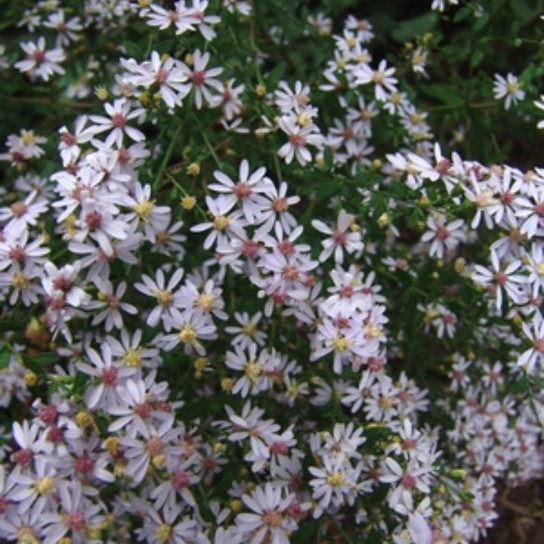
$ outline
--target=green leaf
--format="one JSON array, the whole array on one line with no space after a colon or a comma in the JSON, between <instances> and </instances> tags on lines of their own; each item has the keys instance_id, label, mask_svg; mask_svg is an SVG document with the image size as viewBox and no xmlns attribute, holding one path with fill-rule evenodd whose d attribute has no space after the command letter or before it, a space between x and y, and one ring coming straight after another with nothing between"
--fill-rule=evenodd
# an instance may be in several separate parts
<instances>
[{"instance_id":1,"label":"green leaf","mask_svg":"<svg viewBox=\"0 0 544 544\"><path fill-rule=\"evenodd\" d=\"M126 41L124 45L127 55L136 59L136 60L140 60L144 58L144 52L142 48L138 43L130 41Z\"/></svg>"},{"instance_id":2,"label":"green leaf","mask_svg":"<svg viewBox=\"0 0 544 544\"><path fill-rule=\"evenodd\" d=\"M413 40L417 36L422 36L433 29L437 21L437 17L436 13L427 13L416 17L402 21L391 31L390 35L392 39L400 43L402 43Z\"/></svg>"},{"instance_id":3,"label":"green leaf","mask_svg":"<svg viewBox=\"0 0 544 544\"><path fill-rule=\"evenodd\" d=\"M11 331L20 331L24 330L25 326L21 323L14 320L4 319L0 319L0 332Z\"/></svg>"},{"instance_id":4,"label":"green leaf","mask_svg":"<svg viewBox=\"0 0 544 544\"><path fill-rule=\"evenodd\" d=\"M450 106L453 108L459 108L463 106L465 101L460 89L448 84L442 84L436 83L422 88L422 90L426 95L439 100L445 104Z\"/></svg>"},{"instance_id":5,"label":"green leaf","mask_svg":"<svg viewBox=\"0 0 544 544\"><path fill-rule=\"evenodd\" d=\"M11 355L10 351L6 348L4 348L0 353L0 370L7 368Z\"/></svg>"},{"instance_id":6,"label":"green leaf","mask_svg":"<svg viewBox=\"0 0 544 544\"><path fill-rule=\"evenodd\" d=\"M44 367L52 364L58 361L60 358L58 354L54 352L41 352L32 355L32 356L25 354L21 353L20 355L25 367L37 374L42 375L45 373Z\"/></svg>"},{"instance_id":7,"label":"green leaf","mask_svg":"<svg viewBox=\"0 0 544 544\"><path fill-rule=\"evenodd\" d=\"M266 83L270 88L275 87L284 74L286 69L286 63L282 62L273 68L267 75L267 79Z\"/></svg>"},{"instance_id":8,"label":"green leaf","mask_svg":"<svg viewBox=\"0 0 544 544\"><path fill-rule=\"evenodd\" d=\"M544 10L544 0L510 0L511 7L515 14L516 18L520 21L522 25L526 24L538 18L538 17Z\"/></svg>"},{"instance_id":9,"label":"green leaf","mask_svg":"<svg viewBox=\"0 0 544 544\"><path fill-rule=\"evenodd\" d=\"M460 22L472 15L472 9L470 6L466 6L462 8L458 10L457 10L453 18L453 22L455 23Z\"/></svg>"},{"instance_id":10,"label":"green leaf","mask_svg":"<svg viewBox=\"0 0 544 544\"><path fill-rule=\"evenodd\" d=\"M490 18L490 17L489 13L485 12L478 16L475 20L473 26L473 27L475 31L479 31L485 28L489 22Z\"/></svg>"},{"instance_id":11,"label":"green leaf","mask_svg":"<svg viewBox=\"0 0 544 544\"><path fill-rule=\"evenodd\" d=\"M296 532L292 537L292 544L304 544L316 541L315 536L317 533L320 524L319 520L311 520L302 525Z\"/></svg>"}]
</instances>

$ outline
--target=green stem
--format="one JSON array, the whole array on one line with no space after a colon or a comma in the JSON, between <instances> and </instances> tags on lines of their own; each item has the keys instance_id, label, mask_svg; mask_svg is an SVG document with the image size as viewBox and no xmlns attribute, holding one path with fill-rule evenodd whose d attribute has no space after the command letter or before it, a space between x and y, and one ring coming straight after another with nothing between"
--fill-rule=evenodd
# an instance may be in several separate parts
<instances>
[{"instance_id":1,"label":"green stem","mask_svg":"<svg viewBox=\"0 0 544 544\"><path fill-rule=\"evenodd\" d=\"M16 103L37 104L53 105L76 109L82 109L87 110L92 108L93 104L89 102L80 102L71 100L59 99L54 99L42 97L15 97L3 96L2 100L6 102Z\"/></svg>"},{"instance_id":2,"label":"green stem","mask_svg":"<svg viewBox=\"0 0 544 544\"><path fill-rule=\"evenodd\" d=\"M165 172L164 174L167 179L185 196L191 196L185 189L169 172ZM197 203L195 207L200 215L206 220L208 220L205 210Z\"/></svg>"},{"instance_id":3,"label":"green stem","mask_svg":"<svg viewBox=\"0 0 544 544\"><path fill-rule=\"evenodd\" d=\"M331 515L327 515L333 522L333 523L337 529L344 539L345 544L354 544L354 542L349 536L338 521L337 521L335 517Z\"/></svg>"},{"instance_id":4,"label":"green stem","mask_svg":"<svg viewBox=\"0 0 544 544\"><path fill-rule=\"evenodd\" d=\"M202 129L202 127L198 118L196 115L192 115L197 125L208 150L213 158L218 168L221 168L221 163L217 155L206 134Z\"/></svg>"},{"instance_id":5,"label":"green stem","mask_svg":"<svg viewBox=\"0 0 544 544\"><path fill-rule=\"evenodd\" d=\"M173 152L175 145L180 134L183 128L183 124L180 123L173 137L170 142L169 146L165 154L162 162L156 177L153 183L153 187L156 191L158 184L169 161Z\"/></svg>"}]
</instances>

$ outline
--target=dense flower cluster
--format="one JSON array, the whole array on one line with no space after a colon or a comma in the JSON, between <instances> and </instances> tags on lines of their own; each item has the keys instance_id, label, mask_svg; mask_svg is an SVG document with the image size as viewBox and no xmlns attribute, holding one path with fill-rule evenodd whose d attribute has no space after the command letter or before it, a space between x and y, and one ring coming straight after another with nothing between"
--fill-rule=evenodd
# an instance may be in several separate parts
<instances>
[{"instance_id":1,"label":"dense flower cluster","mask_svg":"<svg viewBox=\"0 0 544 544\"><path fill-rule=\"evenodd\" d=\"M337 33L324 12L308 16L301 34L327 54L311 83L283 74L269 58L281 49L291 66L289 34L276 26L267 29L266 40L255 31L260 2L188 0L170 2L86 0L82 2L33 1L20 16L22 58L2 47L0 71L34 90L54 84L62 110L51 133L42 132L40 122L9 134L1 158L10 186L0 192L0 405L13 415L12 427L1 429L0 539L27 544L122 542L225 544L307 542L337 534L347 542L379 541L400 544L475 543L495 522L498 481L518 484L543 476L544 324L541 307L544 282L544 168L529 170L468 160L438 143L423 105L403 81L401 68L372 52L375 35L371 22L349 15ZM524 121L543 127L536 110L543 108L512 73L491 77L489 91L503 110L530 101L533 115ZM409 56L414 77L429 78L425 40ZM458 1L434 1L431 9L444 13ZM85 57L89 34L97 38L96 53Z\"/></svg>"}]
</instances>

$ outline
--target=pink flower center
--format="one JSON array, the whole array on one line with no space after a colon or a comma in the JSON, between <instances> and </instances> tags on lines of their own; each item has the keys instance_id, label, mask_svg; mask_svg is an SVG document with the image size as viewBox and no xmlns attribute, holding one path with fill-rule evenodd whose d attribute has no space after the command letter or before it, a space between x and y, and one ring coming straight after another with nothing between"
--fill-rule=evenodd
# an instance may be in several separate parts
<instances>
[{"instance_id":1,"label":"pink flower center","mask_svg":"<svg viewBox=\"0 0 544 544\"><path fill-rule=\"evenodd\" d=\"M164 446L162 442L159 438L155 437L154 437L149 440L147 444L147 448L151 456L154 457L161 455L164 448Z\"/></svg>"},{"instance_id":2,"label":"pink flower center","mask_svg":"<svg viewBox=\"0 0 544 544\"><path fill-rule=\"evenodd\" d=\"M417 439L413 438L408 438L403 442L402 447L405 450L410 450L414 449L417 445L418 443Z\"/></svg>"},{"instance_id":3,"label":"pink flower center","mask_svg":"<svg viewBox=\"0 0 544 544\"><path fill-rule=\"evenodd\" d=\"M296 501L294 501L287 507L286 512L289 516L297 520L301 519L303 515L303 512L300 504Z\"/></svg>"},{"instance_id":4,"label":"pink flower center","mask_svg":"<svg viewBox=\"0 0 544 544\"><path fill-rule=\"evenodd\" d=\"M161 67L157 72L156 77L156 81L161 85L166 82L169 76L169 71Z\"/></svg>"},{"instance_id":5,"label":"pink flower center","mask_svg":"<svg viewBox=\"0 0 544 544\"><path fill-rule=\"evenodd\" d=\"M378 371L382 369L385 365L385 359L381 357L371 357L368 362L368 368L373 371Z\"/></svg>"},{"instance_id":6,"label":"pink flower center","mask_svg":"<svg viewBox=\"0 0 544 544\"><path fill-rule=\"evenodd\" d=\"M172 486L177 490L175 491L180 491L190 486L191 483L189 475L187 472L176 472L171 475L171 480Z\"/></svg>"},{"instance_id":7,"label":"pink flower center","mask_svg":"<svg viewBox=\"0 0 544 544\"><path fill-rule=\"evenodd\" d=\"M134 413L143 419L145 419L149 417L151 412L151 408L148 403L144 402L144 403L139 404L134 407Z\"/></svg>"},{"instance_id":8,"label":"pink flower center","mask_svg":"<svg viewBox=\"0 0 544 544\"><path fill-rule=\"evenodd\" d=\"M73 286L73 281L65 276L61 275L53 280L52 284L54 289L58 291L66 292L70 291Z\"/></svg>"},{"instance_id":9,"label":"pink flower center","mask_svg":"<svg viewBox=\"0 0 544 544\"><path fill-rule=\"evenodd\" d=\"M343 317L339 317L338 319L337 317L335 324L338 329L342 329L347 328L349 324L349 320L347 318Z\"/></svg>"},{"instance_id":10,"label":"pink flower center","mask_svg":"<svg viewBox=\"0 0 544 544\"><path fill-rule=\"evenodd\" d=\"M124 164L130 161L130 152L125 147L121 147L118 151L118 159L120 163Z\"/></svg>"},{"instance_id":11,"label":"pink flower center","mask_svg":"<svg viewBox=\"0 0 544 544\"><path fill-rule=\"evenodd\" d=\"M451 234L450 231L443 227L438 227L437 231L436 232L437 238L442 241L444 241L449 238Z\"/></svg>"},{"instance_id":12,"label":"pink flower center","mask_svg":"<svg viewBox=\"0 0 544 544\"><path fill-rule=\"evenodd\" d=\"M90 474L93 470L94 464L87 454L84 455L76 459L75 464L74 462L74 467L77 472L81 474Z\"/></svg>"},{"instance_id":13,"label":"pink flower center","mask_svg":"<svg viewBox=\"0 0 544 544\"><path fill-rule=\"evenodd\" d=\"M502 204L508 205L512 203L515 197L516 196L512 193L508 191L504 192L500 195L500 200Z\"/></svg>"},{"instance_id":14,"label":"pink flower center","mask_svg":"<svg viewBox=\"0 0 544 544\"><path fill-rule=\"evenodd\" d=\"M259 249L258 245L255 241L251 240L245 240L242 247L242 252L246 257L251 258L255 257Z\"/></svg>"},{"instance_id":15,"label":"pink flower center","mask_svg":"<svg viewBox=\"0 0 544 544\"><path fill-rule=\"evenodd\" d=\"M51 405L45 407L40 411L39 416L40 420L47 425L52 425L56 420L58 412L55 406Z\"/></svg>"},{"instance_id":16,"label":"pink flower center","mask_svg":"<svg viewBox=\"0 0 544 544\"><path fill-rule=\"evenodd\" d=\"M62 296L58 296L52 297L48 300L49 308L50 309L54 311L56 311L60 310L65 307L66 303L65 304L64 296L60 295Z\"/></svg>"},{"instance_id":17,"label":"pink flower center","mask_svg":"<svg viewBox=\"0 0 544 544\"><path fill-rule=\"evenodd\" d=\"M20 465L24 468L27 468L32 462L33 458L33 454L32 450L28 449L21 449L15 453L13 457L15 462Z\"/></svg>"},{"instance_id":18,"label":"pink flower center","mask_svg":"<svg viewBox=\"0 0 544 544\"><path fill-rule=\"evenodd\" d=\"M88 213L85 217L85 221L91 231L93 231L97 229L101 226L102 216L99 212L96 211Z\"/></svg>"},{"instance_id":19,"label":"pink flower center","mask_svg":"<svg viewBox=\"0 0 544 544\"><path fill-rule=\"evenodd\" d=\"M298 268L294 265L288 265L283 269L282 274L282 276L286 279L293 281L299 278L299 272Z\"/></svg>"},{"instance_id":20,"label":"pink flower center","mask_svg":"<svg viewBox=\"0 0 544 544\"><path fill-rule=\"evenodd\" d=\"M535 207L534 209L536 214L540 216L544 216L544 200L543 202L539 202Z\"/></svg>"},{"instance_id":21,"label":"pink flower center","mask_svg":"<svg viewBox=\"0 0 544 544\"><path fill-rule=\"evenodd\" d=\"M117 370L114 366L110 366L105 368L104 368L101 373L101 379L103 384L109 386L114 386L116 382L117 374Z\"/></svg>"},{"instance_id":22,"label":"pink flower center","mask_svg":"<svg viewBox=\"0 0 544 544\"><path fill-rule=\"evenodd\" d=\"M281 304L285 302L287 298L287 294L281 291L277 291L273 293L272 297L274 301L274 302L279 303Z\"/></svg>"},{"instance_id":23,"label":"pink flower center","mask_svg":"<svg viewBox=\"0 0 544 544\"><path fill-rule=\"evenodd\" d=\"M456 322L456 318L454 314L446 314L442 316L444 323L449 324L453 324Z\"/></svg>"},{"instance_id":24,"label":"pink flower center","mask_svg":"<svg viewBox=\"0 0 544 544\"><path fill-rule=\"evenodd\" d=\"M351 285L347 285L347 286L342 287L340 291L340 296L343 298L350 298L353 296L354 290L352 286Z\"/></svg>"},{"instance_id":25,"label":"pink flower center","mask_svg":"<svg viewBox=\"0 0 544 544\"><path fill-rule=\"evenodd\" d=\"M123 114L119 113L115 113L112 117L112 122L115 127L123 128L126 124L126 118Z\"/></svg>"},{"instance_id":26,"label":"pink flower center","mask_svg":"<svg viewBox=\"0 0 544 544\"><path fill-rule=\"evenodd\" d=\"M46 438L49 442L56 444L61 442L63 438L63 430L54 424L53 426L51 426L47 433Z\"/></svg>"},{"instance_id":27,"label":"pink flower center","mask_svg":"<svg viewBox=\"0 0 544 544\"><path fill-rule=\"evenodd\" d=\"M278 197L280 198L277 198L273 201L272 206L273 210L279 213L281 213L287 211L288 207L288 203L287 198L283 197Z\"/></svg>"},{"instance_id":28,"label":"pink flower center","mask_svg":"<svg viewBox=\"0 0 544 544\"><path fill-rule=\"evenodd\" d=\"M19 218L25 215L26 214L28 209L26 205L23 201L19 201L14 203L11 205L11 210L13 214L14 217Z\"/></svg>"},{"instance_id":29,"label":"pink flower center","mask_svg":"<svg viewBox=\"0 0 544 544\"><path fill-rule=\"evenodd\" d=\"M508 279L508 276L503 272L498 272L494 274L494 278L497 284L501 286L503 286L507 283Z\"/></svg>"},{"instance_id":30,"label":"pink flower center","mask_svg":"<svg viewBox=\"0 0 544 544\"><path fill-rule=\"evenodd\" d=\"M83 513L79 512L71 512L66 518L65 522L68 527L73 531L80 531L84 529L85 525L85 518Z\"/></svg>"},{"instance_id":31,"label":"pink flower center","mask_svg":"<svg viewBox=\"0 0 544 544\"><path fill-rule=\"evenodd\" d=\"M75 136L68 131L63 131L61 135L61 141L67 145L70 146L76 145L77 141L75 137Z\"/></svg>"},{"instance_id":32,"label":"pink flower center","mask_svg":"<svg viewBox=\"0 0 544 544\"><path fill-rule=\"evenodd\" d=\"M347 239L346 233L338 230L333 233L332 237L335 243L339 245L343 245L346 243Z\"/></svg>"},{"instance_id":33,"label":"pink flower center","mask_svg":"<svg viewBox=\"0 0 544 544\"><path fill-rule=\"evenodd\" d=\"M191 81L196 85L201 85L204 83L205 79L205 72L201 70L195 70L191 75Z\"/></svg>"},{"instance_id":34,"label":"pink flower center","mask_svg":"<svg viewBox=\"0 0 544 544\"><path fill-rule=\"evenodd\" d=\"M282 241L278 243L278 249L282 254L287 255L291 255L295 253L295 249L294 245L291 241L287 240L282 240Z\"/></svg>"},{"instance_id":35,"label":"pink flower center","mask_svg":"<svg viewBox=\"0 0 544 544\"><path fill-rule=\"evenodd\" d=\"M283 441L277 441L272 443L270 447L270 451L272 454L276 454L285 455L289 452L289 447L287 443Z\"/></svg>"},{"instance_id":36,"label":"pink flower center","mask_svg":"<svg viewBox=\"0 0 544 544\"><path fill-rule=\"evenodd\" d=\"M32 53L32 57L37 64L40 64L44 62L46 58L45 52L41 50L38 49Z\"/></svg>"},{"instance_id":37,"label":"pink flower center","mask_svg":"<svg viewBox=\"0 0 544 544\"><path fill-rule=\"evenodd\" d=\"M119 308L121 303L120 299L116 296L114 295L110 295L108 298L108 303L110 308L114 309L118 309Z\"/></svg>"},{"instance_id":38,"label":"pink flower center","mask_svg":"<svg viewBox=\"0 0 544 544\"><path fill-rule=\"evenodd\" d=\"M276 510L266 511L262 517L264 524L271 528L276 528L280 527L283 521L283 516L280 512Z\"/></svg>"},{"instance_id":39,"label":"pink flower center","mask_svg":"<svg viewBox=\"0 0 544 544\"><path fill-rule=\"evenodd\" d=\"M20 247L21 246L17 246L13 248L12 248L9 253L9 257L12 261L17 262L22 262L24 261L26 256L24 248Z\"/></svg>"},{"instance_id":40,"label":"pink flower center","mask_svg":"<svg viewBox=\"0 0 544 544\"><path fill-rule=\"evenodd\" d=\"M240 181L239 183L234 186L233 191L234 193L237 197L238 198L242 200L246 199L250 197L252 192L251 186L245 182Z\"/></svg>"},{"instance_id":41,"label":"pink flower center","mask_svg":"<svg viewBox=\"0 0 544 544\"><path fill-rule=\"evenodd\" d=\"M540 338L538 339L536 339L533 344L534 349L542 353L544 353L544 339Z\"/></svg>"},{"instance_id":42,"label":"pink flower center","mask_svg":"<svg viewBox=\"0 0 544 544\"><path fill-rule=\"evenodd\" d=\"M290 139L291 143L296 147L302 147L306 145L307 141L305 136L301 134L291 134Z\"/></svg>"},{"instance_id":43,"label":"pink flower center","mask_svg":"<svg viewBox=\"0 0 544 544\"><path fill-rule=\"evenodd\" d=\"M409 474L405 474L402 478L401 482L402 486L406 489L410 489L414 487L416 484L416 479L413 475Z\"/></svg>"},{"instance_id":44,"label":"pink flower center","mask_svg":"<svg viewBox=\"0 0 544 544\"><path fill-rule=\"evenodd\" d=\"M0 495L0 514L3 514L9 506L10 502L7 498L2 495Z\"/></svg>"},{"instance_id":45,"label":"pink flower center","mask_svg":"<svg viewBox=\"0 0 544 544\"><path fill-rule=\"evenodd\" d=\"M445 159L441 159L437 164L435 168L437 172L441 175L445 175L449 170L451 168L452 164L449 160Z\"/></svg>"}]
</instances>

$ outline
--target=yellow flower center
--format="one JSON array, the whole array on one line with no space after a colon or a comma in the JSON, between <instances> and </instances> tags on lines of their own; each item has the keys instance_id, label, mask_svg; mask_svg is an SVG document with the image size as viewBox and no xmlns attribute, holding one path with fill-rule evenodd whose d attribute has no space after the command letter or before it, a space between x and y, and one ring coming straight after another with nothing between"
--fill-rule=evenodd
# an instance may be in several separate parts
<instances>
[{"instance_id":1,"label":"yellow flower center","mask_svg":"<svg viewBox=\"0 0 544 544\"><path fill-rule=\"evenodd\" d=\"M52 477L46 476L37 481L36 486L35 486L37 491L40 495L44 495L49 494L54 490L54 481Z\"/></svg>"},{"instance_id":2,"label":"yellow flower center","mask_svg":"<svg viewBox=\"0 0 544 544\"><path fill-rule=\"evenodd\" d=\"M302 127L307 125L311 120L311 116L306 112L303 112L297 117L296 121L298 125Z\"/></svg>"},{"instance_id":3,"label":"yellow flower center","mask_svg":"<svg viewBox=\"0 0 544 544\"><path fill-rule=\"evenodd\" d=\"M247 335L248 336L253 336L256 330L256 326L251 322L248 322L243 325L242 330L243 334Z\"/></svg>"},{"instance_id":4,"label":"yellow flower center","mask_svg":"<svg viewBox=\"0 0 544 544\"><path fill-rule=\"evenodd\" d=\"M372 77L372 81L377 84L378 84L382 83L385 79L385 74L379 71L374 71Z\"/></svg>"},{"instance_id":5,"label":"yellow flower center","mask_svg":"<svg viewBox=\"0 0 544 544\"><path fill-rule=\"evenodd\" d=\"M185 324L180 331L179 336L181 340L183 343L188 344L193 343L196 339L196 333L192 326L189 324Z\"/></svg>"},{"instance_id":6,"label":"yellow flower center","mask_svg":"<svg viewBox=\"0 0 544 544\"><path fill-rule=\"evenodd\" d=\"M345 477L344 473L340 472L333 472L327 476L326 481L329 486L334 487L342 486L343 485L345 481Z\"/></svg>"},{"instance_id":7,"label":"yellow flower center","mask_svg":"<svg viewBox=\"0 0 544 544\"><path fill-rule=\"evenodd\" d=\"M518 82L514 81L509 81L511 82L508 82L506 87L509 94L514 94L520 89L520 85Z\"/></svg>"},{"instance_id":8,"label":"yellow flower center","mask_svg":"<svg viewBox=\"0 0 544 544\"><path fill-rule=\"evenodd\" d=\"M115 453L118 451L119 447L119 438L115 436L109 436L104 442L104 447L107 451L111 453Z\"/></svg>"},{"instance_id":9,"label":"yellow flower center","mask_svg":"<svg viewBox=\"0 0 544 544\"><path fill-rule=\"evenodd\" d=\"M12 283L15 288L21 290L28 288L30 284L29 280L23 272L19 272L15 273L12 279Z\"/></svg>"},{"instance_id":10,"label":"yellow flower center","mask_svg":"<svg viewBox=\"0 0 544 544\"><path fill-rule=\"evenodd\" d=\"M161 290L156 291L155 295L157 300L160 305L165 306L170 306L173 302L173 296L171 292L167 290L163 289Z\"/></svg>"},{"instance_id":11,"label":"yellow flower center","mask_svg":"<svg viewBox=\"0 0 544 544\"><path fill-rule=\"evenodd\" d=\"M350 341L347 338L343 337L338 337L333 340L333 347L335 351L337 351L342 352L347 350L350 345Z\"/></svg>"},{"instance_id":12,"label":"yellow flower center","mask_svg":"<svg viewBox=\"0 0 544 544\"><path fill-rule=\"evenodd\" d=\"M198 297L196 301L196 306L201 307L204 311L208 312L212 310L215 298L213 294L203 293L198 296Z\"/></svg>"},{"instance_id":13,"label":"yellow flower center","mask_svg":"<svg viewBox=\"0 0 544 544\"><path fill-rule=\"evenodd\" d=\"M148 221L155 204L155 201L150 201L147 199L145 199L133 206L132 209L138 216L142 220L147 222Z\"/></svg>"},{"instance_id":14,"label":"yellow flower center","mask_svg":"<svg viewBox=\"0 0 544 544\"><path fill-rule=\"evenodd\" d=\"M164 523L160 525L159 525L156 530L156 536L159 542L159 544L163 544L167 543L170 538L172 534L172 526L168 524Z\"/></svg>"},{"instance_id":15,"label":"yellow flower center","mask_svg":"<svg viewBox=\"0 0 544 544\"><path fill-rule=\"evenodd\" d=\"M380 407L386 410L392 409L393 405L393 397L384 396L379 399L378 403Z\"/></svg>"},{"instance_id":16,"label":"yellow flower center","mask_svg":"<svg viewBox=\"0 0 544 544\"><path fill-rule=\"evenodd\" d=\"M256 363L254 358L251 358L244 366L244 371L250 380L252 384L256 383L258 377L262 371L262 367L260 364Z\"/></svg>"},{"instance_id":17,"label":"yellow flower center","mask_svg":"<svg viewBox=\"0 0 544 544\"><path fill-rule=\"evenodd\" d=\"M220 215L216 217L215 218L213 222L214 227L216 230L223 231L227 229L230 221L228 217L221 215Z\"/></svg>"},{"instance_id":18,"label":"yellow flower center","mask_svg":"<svg viewBox=\"0 0 544 544\"><path fill-rule=\"evenodd\" d=\"M122 361L123 364L128 367L138 367L141 363L141 359L140 355L142 348L140 347L134 348L130 347L123 356Z\"/></svg>"}]
</instances>

